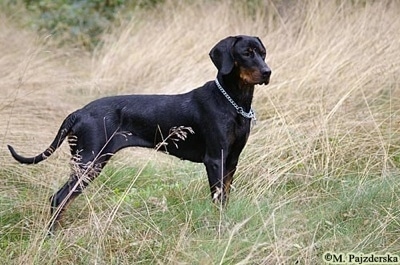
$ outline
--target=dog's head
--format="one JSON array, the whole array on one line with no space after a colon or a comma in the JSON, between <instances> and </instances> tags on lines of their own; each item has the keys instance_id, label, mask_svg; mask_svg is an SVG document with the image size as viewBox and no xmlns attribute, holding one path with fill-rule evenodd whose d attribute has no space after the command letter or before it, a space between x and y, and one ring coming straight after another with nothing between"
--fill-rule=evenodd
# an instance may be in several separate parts
<instances>
[{"instance_id":1,"label":"dog's head","mask_svg":"<svg viewBox=\"0 0 400 265\"><path fill-rule=\"evenodd\" d=\"M230 74L234 71L237 71L242 82L253 85L258 84L268 84L270 79L271 71L267 64L265 62L266 51L264 46L258 37L254 37L242 35L237 36L233 36L225 38L216 44L209 53L211 59L221 75L226 75Z\"/></svg>"}]
</instances>

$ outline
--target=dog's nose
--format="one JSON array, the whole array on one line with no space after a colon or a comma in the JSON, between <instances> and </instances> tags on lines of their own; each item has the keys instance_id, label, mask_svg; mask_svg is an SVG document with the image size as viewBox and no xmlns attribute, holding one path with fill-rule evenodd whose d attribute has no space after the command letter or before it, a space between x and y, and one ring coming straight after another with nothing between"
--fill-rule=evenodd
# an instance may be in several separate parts
<instances>
[{"instance_id":1,"label":"dog's nose","mask_svg":"<svg viewBox=\"0 0 400 265\"><path fill-rule=\"evenodd\" d=\"M264 79L268 79L269 78L271 74L271 70L267 67L266 68L262 68L261 70L261 74Z\"/></svg>"}]
</instances>

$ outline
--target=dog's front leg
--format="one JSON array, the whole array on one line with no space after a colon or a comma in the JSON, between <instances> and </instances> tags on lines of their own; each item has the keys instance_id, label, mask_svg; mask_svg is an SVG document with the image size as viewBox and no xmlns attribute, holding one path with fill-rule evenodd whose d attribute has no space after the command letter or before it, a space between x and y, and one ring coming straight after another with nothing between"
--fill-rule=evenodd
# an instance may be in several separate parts
<instances>
[{"instance_id":1,"label":"dog's front leg","mask_svg":"<svg viewBox=\"0 0 400 265\"><path fill-rule=\"evenodd\" d=\"M226 160L222 154L221 157L207 157L204 162L206 169L208 177L210 188L211 193L211 197L214 203L220 204L224 205L227 201L226 194L227 196L224 178L227 176L226 167Z\"/></svg>"}]
</instances>

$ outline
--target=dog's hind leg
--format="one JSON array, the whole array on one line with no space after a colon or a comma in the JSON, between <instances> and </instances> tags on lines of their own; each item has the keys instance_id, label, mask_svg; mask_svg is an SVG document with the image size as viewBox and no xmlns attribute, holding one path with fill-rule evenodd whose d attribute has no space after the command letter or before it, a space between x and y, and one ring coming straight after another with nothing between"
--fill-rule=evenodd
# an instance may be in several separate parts
<instances>
[{"instance_id":1,"label":"dog's hind leg","mask_svg":"<svg viewBox=\"0 0 400 265\"><path fill-rule=\"evenodd\" d=\"M49 227L49 231L53 232L56 225L58 223L61 221L62 215L66 208L76 197L82 193L84 189L88 186L91 181L99 175L106 162L90 162L85 163L77 162L73 162L72 167L72 172L70 177L68 181L50 198L51 202L51 221Z\"/></svg>"},{"instance_id":2,"label":"dog's hind leg","mask_svg":"<svg viewBox=\"0 0 400 265\"><path fill-rule=\"evenodd\" d=\"M72 171L69 180L50 198L51 204L51 220L49 226L49 233L53 232L57 224L61 221L62 215L66 208L75 198L81 194L91 181L97 177L112 155L111 153L105 153L105 149L101 149L95 156L93 151L84 151L80 152L78 146L72 142L75 140L73 135L69 140L71 148L71 153L74 154L71 160L71 165Z\"/></svg>"},{"instance_id":3,"label":"dog's hind leg","mask_svg":"<svg viewBox=\"0 0 400 265\"><path fill-rule=\"evenodd\" d=\"M51 221L49 227L49 233L53 232L57 223L61 221L62 215L69 203L83 192L84 188L86 188L92 180L96 178L112 156L119 150L126 147L135 145L145 146L150 144L132 135L133 134L116 131L107 138L102 139L98 132L104 130L86 126L84 133L80 130L77 134L81 135L79 138L73 134L69 135L68 139L71 149L72 158L71 162L72 168L72 172L68 181L50 198L51 202Z\"/></svg>"}]
</instances>

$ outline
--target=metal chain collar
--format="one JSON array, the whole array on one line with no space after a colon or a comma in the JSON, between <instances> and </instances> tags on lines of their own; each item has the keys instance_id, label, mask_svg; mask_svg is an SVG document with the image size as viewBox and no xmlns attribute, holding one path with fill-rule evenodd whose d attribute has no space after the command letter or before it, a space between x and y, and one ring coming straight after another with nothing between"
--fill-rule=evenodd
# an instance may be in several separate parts
<instances>
[{"instance_id":1,"label":"metal chain collar","mask_svg":"<svg viewBox=\"0 0 400 265\"><path fill-rule=\"evenodd\" d=\"M238 106L234 101L227 93L223 88L219 82L217 78L215 80L215 83L221 92L232 105L236 110L236 111L244 117L250 119L251 119L256 122L256 118L255 113L251 107L249 112L245 112L242 107Z\"/></svg>"}]
</instances>

